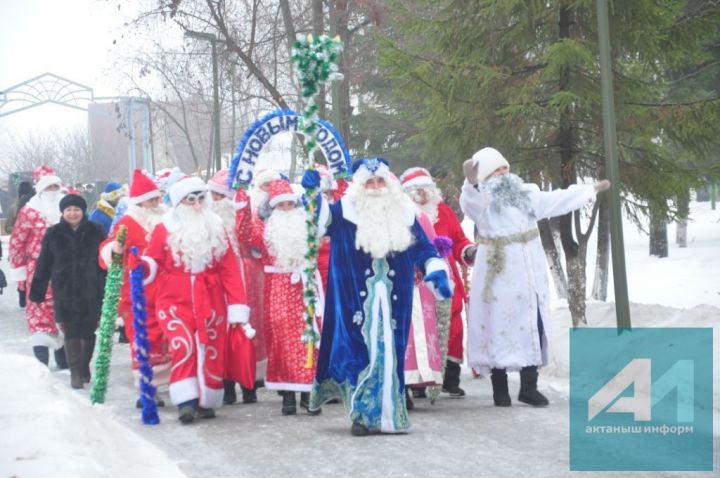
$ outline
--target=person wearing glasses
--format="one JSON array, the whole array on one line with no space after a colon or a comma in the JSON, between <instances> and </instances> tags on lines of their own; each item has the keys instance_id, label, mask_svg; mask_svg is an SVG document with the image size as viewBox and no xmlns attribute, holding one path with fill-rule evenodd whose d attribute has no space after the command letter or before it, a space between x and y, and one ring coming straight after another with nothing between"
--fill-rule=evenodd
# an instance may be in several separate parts
<instances>
[{"instance_id":1,"label":"person wearing glasses","mask_svg":"<svg viewBox=\"0 0 720 478\"><path fill-rule=\"evenodd\" d=\"M105 268L109 267L112 261L112 253L122 254L124 268L118 313L124 324L125 335L129 338L133 373L136 379L136 385L139 385L139 364L136 359L134 335L131 292L129 280L129 261L131 248L136 246L140 254L146 247L151 233L167 211L161 201L162 194L153 180L138 169L134 171L129 193L127 210L120 220L116 223L108 237L100 247L100 265ZM149 284L145 289L147 305L147 332L150 345L150 362L153 368L155 385L167 384L170 360L168 343L155 317L155 287ZM126 228L127 234L124 247L120 247L116 237L122 225ZM160 397L156 398L158 406L164 406L164 402ZM142 407L139 398L135 406Z\"/></svg>"},{"instance_id":2,"label":"person wearing glasses","mask_svg":"<svg viewBox=\"0 0 720 478\"><path fill-rule=\"evenodd\" d=\"M225 372L225 348L228 323L241 325L248 338L254 337L254 331L248 322L249 316L244 284L237 261L221 218L205 206L206 186L200 178L187 176L179 180L168 189L172 208L153 232L142 259L147 265L147 282L156 285L155 303L157 318L171 345L172 363L169 390L172 403L178 407L179 420L184 424L192 423L196 418L215 418L214 408L221 406L224 392L223 379Z\"/></svg>"}]
</instances>

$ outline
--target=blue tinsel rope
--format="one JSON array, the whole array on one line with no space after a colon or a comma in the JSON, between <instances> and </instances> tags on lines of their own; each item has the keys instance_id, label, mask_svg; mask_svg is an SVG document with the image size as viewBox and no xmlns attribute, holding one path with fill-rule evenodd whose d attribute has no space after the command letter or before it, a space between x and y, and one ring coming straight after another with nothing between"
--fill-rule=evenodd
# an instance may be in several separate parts
<instances>
[{"instance_id":1,"label":"blue tinsel rope","mask_svg":"<svg viewBox=\"0 0 720 478\"><path fill-rule=\"evenodd\" d=\"M139 364L140 376L140 399L142 406L142 423L155 425L160 422L155 401L156 389L152 383L153 375L152 367L149 361L149 355L150 347L147 334L147 316L145 290L143 284L143 268L141 263L130 272L132 305L134 319L133 324L135 332L136 359ZM137 247L131 247L131 253L137 257L138 253Z\"/></svg>"}]
</instances>

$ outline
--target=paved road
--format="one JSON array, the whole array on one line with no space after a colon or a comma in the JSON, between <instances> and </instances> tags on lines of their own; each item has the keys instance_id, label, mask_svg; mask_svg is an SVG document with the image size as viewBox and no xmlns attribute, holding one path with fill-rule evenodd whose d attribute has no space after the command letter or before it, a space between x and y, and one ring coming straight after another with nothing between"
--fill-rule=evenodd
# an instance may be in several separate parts
<instances>
[{"instance_id":1,"label":"paved road","mask_svg":"<svg viewBox=\"0 0 720 478\"><path fill-rule=\"evenodd\" d=\"M140 424L138 410L134 409L135 395L129 370L129 351L127 345L116 345L113 350L112 370L106 406L96 413L110 413L127 426L160 447L191 477L211 476L320 477L354 476L392 477L451 476L486 477L556 477L585 475L568 469L568 401L558 393L548 393L552 405L544 409L536 409L520 404L505 409L493 407L489 380L463 377L463 385L469 395L463 399L440 398L433 407L425 400L417 400L417 408L410 414L413 426L410 434L393 436L353 437L349 434L350 423L340 405L327 405L318 418L302 414L291 417L280 416L280 396L261 388L258 403L250 405L239 404L219 409L217 419L182 427L178 422L174 408L161 409L161 425L153 427ZM10 287L0 298L0 347L13 352L31 355L23 313L16 305L14 291ZM688 476L688 473L613 473L613 476L651 477L666 476ZM67 372L53 372L60 381L69 382ZM693 477L718 476L711 473L693 473ZM517 378L512 376L511 389L517 391Z\"/></svg>"}]
</instances>

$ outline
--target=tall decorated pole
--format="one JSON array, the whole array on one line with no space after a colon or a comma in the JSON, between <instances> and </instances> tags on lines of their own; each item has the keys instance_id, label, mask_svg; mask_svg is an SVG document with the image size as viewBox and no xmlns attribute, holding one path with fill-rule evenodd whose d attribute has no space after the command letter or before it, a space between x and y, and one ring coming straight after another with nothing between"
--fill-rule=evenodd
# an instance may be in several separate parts
<instances>
[{"instance_id":1,"label":"tall decorated pole","mask_svg":"<svg viewBox=\"0 0 720 478\"><path fill-rule=\"evenodd\" d=\"M339 56L342 50L342 44L338 38L331 38L324 36L315 37L309 35L294 42L292 50L292 59L296 66L296 70L305 107L298 126L299 131L304 135L304 148L308 158L308 169L314 169L314 154L318 147L319 141L317 135L319 128L318 106L315 101L315 97L318 93L322 84L330 81L342 79L342 75L338 69ZM318 294L316 275L319 244L317 211L318 207L318 189L308 187L304 204L307 214L306 219L308 251L305 256L306 264L304 271L305 278L304 285L305 327L301 339L307 346L307 357L305 368L314 367L314 349L319 337L314 325L316 314L315 308Z\"/></svg>"},{"instance_id":2,"label":"tall decorated pole","mask_svg":"<svg viewBox=\"0 0 720 478\"><path fill-rule=\"evenodd\" d=\"M104 403L108 382L112 349L112 339L116 320L122 282L123 267L122 256L113 253L112 260L107 276L104 291L100 324L98 335L98 350L90 395L91 403L96 404ZM125 242L127 233L125 226L120 226L116 240L123 247Z\"/></svg>"}]
</instances>

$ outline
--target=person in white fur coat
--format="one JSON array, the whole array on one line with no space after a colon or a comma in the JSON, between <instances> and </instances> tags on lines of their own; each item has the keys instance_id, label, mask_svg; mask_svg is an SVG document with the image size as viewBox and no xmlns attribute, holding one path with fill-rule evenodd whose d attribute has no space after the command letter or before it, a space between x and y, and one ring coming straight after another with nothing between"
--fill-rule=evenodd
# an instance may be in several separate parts
<instances>
[{"instance_id":1,"label":"person in white fur coat","mask_svg":"<svg viewBox=\"0 0 720 478\"><path fill-rule=\"evenodd\" d=\"M511 405L507 379L507 370L520 370L520 389L518 400L534 406L547 406L549 400L537 390L538 368L548 362L548 333L550 329L549 292L545 254L539 236L537 220L563 215L589 204L594 200L597 192L607 190L611 184L606 179L593 185L573 185L564 190L541 191L536 184L525 183L516 175L509 173L509 164L498 150L487 147L475 153L463 166L465 179L460 198L460 205L466 216L475 222L478 233L478 248L473 270L468 317L468 355L469 365L486 373L490 370L493 389L493 399L496 406L506 407Z\"/></svg>"}]
</instances>

